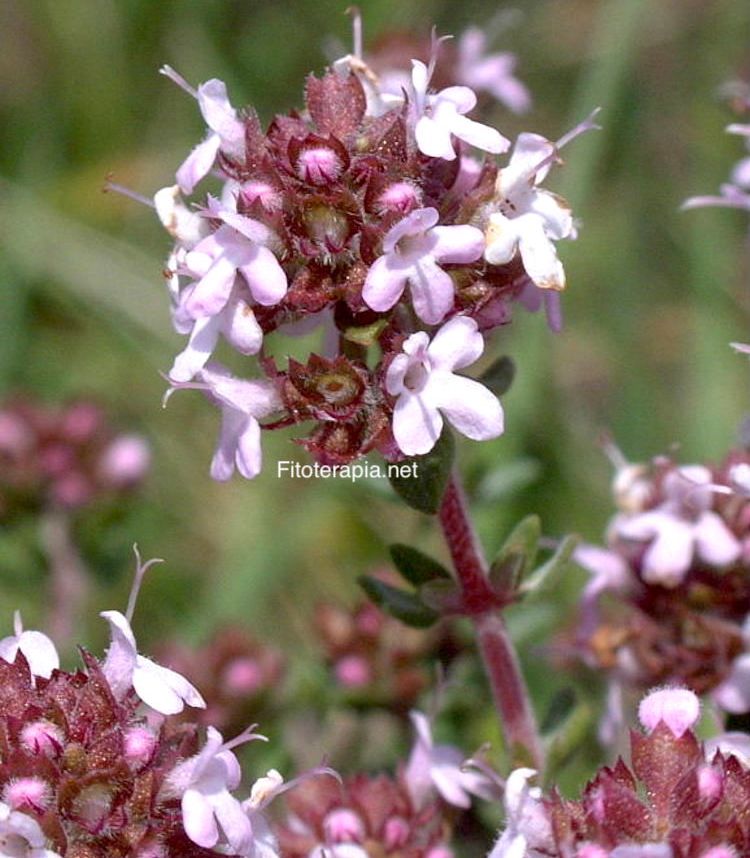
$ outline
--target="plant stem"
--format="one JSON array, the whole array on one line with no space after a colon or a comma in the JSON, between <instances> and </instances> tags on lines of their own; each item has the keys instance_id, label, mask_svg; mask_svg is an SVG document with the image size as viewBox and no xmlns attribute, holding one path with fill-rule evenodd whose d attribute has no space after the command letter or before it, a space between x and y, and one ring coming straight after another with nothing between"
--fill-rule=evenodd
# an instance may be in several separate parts
<instances>
[{"instance_id":1,"label":"plant stem","mask_svg":"<svg viewBox=\"0 0 750 858\"><path fill-rule=\"evenodd\" d=\"M49 565L50 577L50 607L47 622L47 629L55 641L61 646L66 647L73 641L80 622L80 615L88 594L89 584L89 577L70 533L70 522L68 516L60 510L50 510L43 515L40 524L40 539Z\"/></svg>"},{"instance_id":2,"label":"plant stem","mask_svg":"<svg viewBox=\"0 0 750 858\"><path fill-rule=\"evenodd\" d=\"M519 745L528 753L537 769L542 770L544 763L542 746L519 661L502 616L494 605L487 575L488 567L469 517L466 500L455 471L449 482L440 508L439 519L462 591L465 606L476 628L478 647L491 688L506 743L512 754Z\"/></svg>"}]
</instances>

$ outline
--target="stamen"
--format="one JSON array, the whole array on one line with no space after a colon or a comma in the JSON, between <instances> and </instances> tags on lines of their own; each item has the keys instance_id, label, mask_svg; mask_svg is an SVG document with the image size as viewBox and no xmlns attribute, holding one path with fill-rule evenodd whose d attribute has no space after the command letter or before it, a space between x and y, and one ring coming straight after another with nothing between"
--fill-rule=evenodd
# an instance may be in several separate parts
<instances>
[{"instance_id":1,"label":"stamen","mask_svg":"<svg viewBox=\"0 0 750 858\"><path fill-rule=\"evenodd\" d=\"M363 58L363 34L361 10L356 6L350 6L345 10L345 14L351 15L352 21L353 49L353 56L360 60Z\"/></svg>"},{"instance_id":2,"label":"stamen","mask_svg":"<svg viewBox=\"0 0 750 858\"><path fill-rule=\"evenodd\" d=\"M129 623L131 623L139 591L143 580L147 571L155 564L165 562L160 558L154 558L143 564L137 544L133 544L133 549L136 559L136 569L133 583L129 597L125 616Z\"/></svg>"},{"instance_id":3,"label":"stamen","mask_svg":"<svg viewBox=\"0 0 750 858\"><path fill-rule=\"evenodd\" d=\"M193 87L178 73L170 66L165 64L159 69L159 73L165 76L171 80L193 97L197 99L198 95L197 90Z\"/></svg>"},{"instance_id":4,"label":"stamen","mask_svg":"<svg viewBox=\"0 0 750 858\"><path fill-rule=\"evenodd\" d=\"M628 467L630 464L620 449L616 444L612 438L607 432L603 432L599 439L599 443L604 453L617 472Z\"/></svg>"},{"instance_id":5,"label":"stamen","mask_svg":"<svg viewBox=\"0 0 750 858\"><path fill-rule=\"evenodd\" d=\"M234 738L226 742L222 746L222 750L228 750L255 740L268 741L267 737L261 734L254 733L253 730L259 725L253 724L244 730Z\"/></svg>"},{"instance_id":6,"label":"stamen","mask_svg":"<svg viewBox=\"0 0 750 858\"><path fill-rule=\"evenodd\" d=\"M121 195L134 201L152 208L156 208L153 200L118 183L112 182L108 175L102 189L104 193L113 192Z\"/></svg>"}]
</instances>

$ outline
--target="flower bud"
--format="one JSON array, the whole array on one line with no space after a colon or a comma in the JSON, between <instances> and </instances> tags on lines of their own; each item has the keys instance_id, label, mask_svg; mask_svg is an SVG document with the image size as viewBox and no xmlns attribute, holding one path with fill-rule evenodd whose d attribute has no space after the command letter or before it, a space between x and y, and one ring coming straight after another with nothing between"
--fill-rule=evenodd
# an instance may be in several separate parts
<instances>
[{"instance_id":1,"label":"flower bud","mask_svg":"<svg viewBox=\"0 0 750 858\"><path fill-rule=\"evenodd\" d=\"M659 723L663 721L676 738L680 738L684 733L693 727L700 717L700 704L696 695L688 689L682 688L666 688L650 692L641 702L638 711L639 719L644 728L650 732L656 728Z\"/></svg>"},{"instance_id":2,"label":"flower bud","mask_svg":"<svg viewBox=\"0 0 750 858\"><path fill-rule=\"evenodd\" d=\"M148 470L151 460L151 453L150 448L146 440L136 435L123 435L116 438L104 451L99 464L99 471L101 476L107 484L117 487L130 486L142 479Z\"/></svg>"},{"instance_id":3,"label":"flower bud","mask_svg":"<svg viewBox=\"0 0 750 858\"><path fill-rule=\"evenodd\" d=\"M350 688L356 688L368 685L372 680L372 673L369 665L363 657L354 655L342 657L335 665L334 671L337 681L343 686Z\"/></svg>"},{"instance_id":4,"label":"flower bud","mask_svg":"<svg viewBox=\"0 0 750 858\"><path fill-rule=\"evenodd\" d=\"M123 752L129 766L134 769L138 769L150 762L157 744L156 736L152 732L145 728L141 727L132 727L125 733L123 743Z\"/></svg>"},{"instance_id":5,"label":"flower bud","mask_svg":"<svg viewBox=\"0 0 750 858\"><path fill-rule=\"evenodd\" d=\"M21 744L29 753L51 757L57 756L62 751L63 741L63 734L61 729L52 722L44 720L38 720L25 725L22 729L20 735Z\"/></svg>"},{"instance_id":6,"label":"flower bud","mask_svg":"<svg viewBox=\"0 0 750 858\"><path fill-rule=\"evenodd\" d=\"M419 189L409 182L403 181L393 183L384 189L376 201L376 207L382 215L390 212L402 214L406 214L421 205L422 198Z\"/></svg>"},{"instance_id":7,"label":"flower bud","mask_svg":"<svg viewBox=\"0 0 750 858\"><path fill-rule=\"evenodd\" d=\"M41 778L32 776L19 778L8 782L3 789L2 798L13 810L31 810L41 813L45 811L51 803L52 795L49 784Z\"/></svg>"},{"instance_id":8,"label":"flower bud","mask_svg":"<svg viewBox=\"0 0 750 858\"><path fill-rule=\"evenodd\" d=\"M323 828L327 838L333 843L352 842L361 842L365 834L364 824L358 815L353 811L347 808L339 808L328 814L323 823Z\"/></svg>"}]
</instances>

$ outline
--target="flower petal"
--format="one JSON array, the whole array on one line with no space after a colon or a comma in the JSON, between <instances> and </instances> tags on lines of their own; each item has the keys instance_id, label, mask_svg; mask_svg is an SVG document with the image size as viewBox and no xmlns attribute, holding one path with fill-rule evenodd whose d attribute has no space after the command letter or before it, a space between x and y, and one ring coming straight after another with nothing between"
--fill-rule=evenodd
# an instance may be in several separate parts
<instances>
[{"instance_id":1,"label":"flower petal","mask_svg":"<svg viewBox=\"0 0 750 858\"><path fill-rule=\"evenodd\" d=\"M177 170L176 179L181 191L186 194L191 194L198 183L210 172L220 148L221 140L217 134L212 133L207 136L205 140L196 146Z\"/></svg>"},{"instance_id":2,"label":"flower petal","mask_svg":"<svg viewBox=\"0 0 750 858\"><path fill-rule=\"evenodd\" d=\"M441 262L460 263L472 262L480 258L484 250L485 244L483 232L475 227L468 225L457 225L453 226L436 226L430 232L430 236L435 238L436 242L432 248L431 253L436 260Z\"/></svg>"},{"instance_id":3,"label":"flower petal","mask_svg":"<svg viewBox=\"0 0 750 858\"><path fill-rule=\"evenodd\" d=\"M256 244L245 262L239 266L239 270L249 286L253 298L259 303L265 306L271 306L277 304L286 294L288 286L286 275L274 254L267 248Z\"/></svg>"},{"instance_id":4,"label":"flower petal","mask_svg":"<svg viewBox=\"0 0 750 858\"><path fill-rule=\"evenodd\" d=\"M217 315L224 308L229 298L235 279L237 267L226 255L222 254L215 258L206 274L195 284L195 288L185 302L185 309L195 318Z\"/></svg>"},{"instance_id":5,"label":"flower petal","mask_svg":"<svg viewBox=\"0 0 750 858\"><path fill-rule=\"evenodd\" d=\"M495 154L506 152L510 146L510 140L502 135L495 129L481 123L471 120L464 116L456 115L451 121L450 131L465 142L481 150Z\"/></svg>"},{"instance_id":6,"label":"flower petal","mask_svg":"<svg viewBox=\"0 0 750 858\"><path fill-rule=\"evenodd\" d=\"M480 357L484 349L484 340L478 329L477 323L473 319L463 316L456 316L443 325L433 338L427 349L427 353L434 368L449 371L463 368L471 364Z\"/></svg>"},{"instance_id":7,"label":"flower petal","mask_svg":"<svg viewBox=\"0 0 750 858\"><path fill-rule=\"evenodd\" d=\"M51 639L41 632L30 630L22 632L18 643L18 647L27 659L32 674L45 678L49 678L54 670L59 668L60 662L55 646Z\"/></svg>"},{"instance_id":8,"label":"flower petal","mask_svg":"<svg viewBox=\"0 0 750 858\"><path fill-rule=\"evenodd\" d=\"M437 409L424 401L419 395L404 392L397 401L394 409L393 422L393 434L399 448L405 455L410 456L425 454L431 450L439 438L443 425L443 421Z\"/></svg>"},{"instance_id":9,"label":"flower petal","mask_svg":"<svg viewBox=\"0 0 750 858\"><path fill-rule=\"evenodd\" d=\"M237 114L229 100L225 83L217 79L212 79L198 86L197 95L200 109L204 119L211 130L220 137L222 146L231 154L237 156L243 154L245 137L244 123L237 118Z\"/></svg>"},{"instance_id":10,"label":"flower petal","mask_svg":"<svg viewBox=\"0 0 750 858\"><path fill-rule=\"evenodd\" d=\"M245 428L238 437L235 460L237 468L242 476L248 479L252 479L259 474L262 468L261 434L258 422L252 418L248 418Z\"/></svg>"},{"instance_id":11,"label":"flower petal","mask_svg":"<svg viewBox=\"0 0 750 858\"><path fill-rule=\"evenodd\" d=\"M197 319L194 323L192 331L186 348L176 356L172 367L169 372L170 379L179 382L190 381L205 365L216 347L222 320L221 314Z\"/></svg>"},{"instance_id":12,"label":"flower petal","mask_svg":"<svg viewBox=\"0 0 750 858\"><path fill-rule=\"evenodd\" d=\"M210 471L212 478L218 481L225 481L230 479L234 472L240 435L246 430L250 418L245 414L230 408L223 408L222 413L222 421L218 443L211 462Z\"/></svg>"},{"instance_id":13,"label":"flower petal","mask_svg":"<svg viewBox=\"0 0 750 858\"><path fill-rule=\"evenodd\" d=\"M257 354L262 346L263 336L262 330L249 303L240 298L232 298L221 318L222 330L226 339L236 350L245 355Z\"/></svg>"},{"instance_id":14,"label":"flower petal","mask_svg":"<svg viewBox=\"0 0 750 858\"><path fill-rule=\"evenodd\" d=\"M414 264L409 273L408 279L411 287L411 297L415 312L424 322L431 325L438 324L453 307L455 290L453 280L450 275L441 269L431 256L424 256Z\"/></svg>"},{"instance_id":15,"label":"flower petal","mask_svg":"<svg viewBox=\"0 0 750 858\"><path fill-rule=\"evenodd\" d=\"M135 638L129 623L125 616L116 611L106 611L99 614L110 624L111 643L102 666L102 670L116 699L122 699L132 686L132 679L136 664L137 652Z\"/></svg>"},{"instance_id":16,"label":"flower petal","mask_svg":"<svg viewBox=\"0 0 750 858\"><path fill-rule=\"evenodd\" d=\"M451 139L451 133L446 127L427 116L422 116L418 121L415 128L415 137L419 150L426 155L447 160L455 160L456 154Z\"/></svg>"},{"instance_id":17,"label":"flower petal","mask_svg":"<svg viewBox=\"0 0 750 858\"><path fill-rule=\"evenodd\" d=\"M504 432L504 416L502 407L498 399L485 387L477 381L442 371L436 371L431 374L429 382L424 392L425 397L429 395L430 402L439 408L447 419L460 433L473 440L486 440L497 437Z\"/></svg>"},{"instance_id":18,"label":"flower petal","mask_svg":"<svg viewBox=\"0 0 750 858\"><path fill-rule=\"evenodd\" d=\"M562 264L558 258L555 246L551 240L546 235L541 217L534 214L527 214L515 219L519 237L519 251L527 274L539 288L561 291L565 288L565 276Z\"/></svg>"},{"instance_id":19,"label":"flower petal","mask_svg":"<svg viewBox=\"0 0 750 858\"><path fill-rule=\"evenodd\" d=\"M734 562L739 558L742 549L740 543L718 514L709 511L703 513L695 524L693 532L696 542L699 556L706 562L714 566L725 566Z\"/></svg>"},{"instance_id":20,"label":"flower petal","mask_svg":"<svg viewBox=\"0 0 750 858\"><path fill-rule=\"evenodd\" d=\"M516 222L508 218L500 212L496 212L490 215L489 222L485 233L486 245L483 258L491 265L502 265L508 263L515 255L519 239L519 234Z\"/></svg>"},{"instance_id":21,"label":"flower petal","mask_svg":"<svg viewBox=\"0 0 750 858\"><path fill-rule=\"evenodd\" d=\"M181 801L183 825L186 833L192 842L204 848L211 849L218 842L219 834L212 808L206 798L197 790L189 788L184 793Z\"/></svg>"},{"instance_id":22,"label":"flower petal","mask_svg":"<svg viewBox=\"0 0 750 858\"><path fill-rule=\"evenodd\" d=\"M369 307L377 312L384 312L394 306L401 296L406 284L409 269L399 269L391 267L389 256L381 256L373 263L368 272L362 291L362 298Z\"/></svg>"}]
</instances>

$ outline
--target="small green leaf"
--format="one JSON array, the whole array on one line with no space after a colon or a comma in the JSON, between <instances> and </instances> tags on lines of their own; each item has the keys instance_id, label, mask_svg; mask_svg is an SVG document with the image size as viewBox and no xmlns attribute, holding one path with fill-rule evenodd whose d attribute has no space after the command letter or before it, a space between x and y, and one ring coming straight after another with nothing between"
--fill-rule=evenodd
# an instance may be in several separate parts
<instances>
[{"instance_id":1,"label":"small green leaf","mask_svg":"<svg viewBox=\"0 0 750 858\"><path fill-rule=\"evenodd\" d=\"M378 605L395 617L408 625L416 627L426 627L431 625L440 617L437 613L425 605L416 594L392 586L376 578L369 576L361 576L358 580L369 597Z\"/></svg>"},{"instance_id":2,"label":"small green leaf","mask_svg":"<svg viewBox=\"0 0 750 858\"><path fill-rule=\"evenodd\" d=\"M463 605L463 598L459 586L451 580L447 580L442 579L434 579L423 584L419 588L419 598L428 607L435 610L438 614L443 615L454 613L461 613Z\"/></svg>"},{"instance_id":3,"label":"small green leaf","mask_svg":"<svg viewBox=\"0 0 750 858\"><path fill-rule=\"evenodd\" d=\"M541 534L541 524L537 515L530 515L522 520L513 530L506 540L492 564L489 575L493 586L504 592L513 592L532 568L537 555L538 545Z\"/></svg>"},{"instance_id":4,"label":"small green leaf","mask_svg":"<svg viewBox=\"0 0 750 858\"><path fill-rule=\"evenodd\" d=\"M451 579L451 575L442 564L417 549L404 544L397 543L392 545L388 549L393 563L404 578L414 585L418 586L434 579Z\"/></svg>"},{"instance_id":5,"label":"small green leaf","mask_svg":"<svg viewBox=\"0 0 750 858\"><path fill-rule=\"evenodd\" d=\"M545 715L540 726L540 732L544 735L550 734L557 730L572 712L576 702L576 695L574 689L568 686L558 690L553 696L550 702Z\"/></svg>"},{"instance_id":6,"label":"small green leaf","mask_svg":"<svg viewBox=\"0 0 750 858\"><path fill-rule=\"evenodd\" d=\"M400 475L393 474L389 477L391 484L398 495L411 507L427 514L437 514L450 476L455 450L455 445L452 434L446 427L432 450L424 455L414 457L406 462L414 463L413 476L404 477Z\"/></svg>"},{"instance_id":7,"label":"small green leaf","mask_svg":"<svg viewBox=\"0 0 750 858\"><path fill-rule=\"evenodd\" d=\"M578 537L569 535L562 540L552 556L532 573L523 583L520 588L520 592L530 598L540 596L551 588L557 583L564 571L568 568L570 559L578 542Z\"/></svg>"},{"instance_id":8,"label":"small green leaf","mask_svg":"<svg viewBox=\"0 0 750 858\"><path fill-rule=\"evenodd\" d=\"M375 344L387 324L387 319L379 319L367 326L353 326L346 329L343 333L345 339L356 344L369 347Z\"/></svg>"},{"instance_id":9,"label":"small green leaf","mask_svg":"<svg viewBox=\"0 0 750 858\"><path fill-rule=\"evenodd\" d=\"M480 376L478 380L492 391L495 395L499 397L505 394L510 388L514 379L516 370L514 361L508 356L502 356L493 362L485 372Z\"/></svg>"}]
</instances>

